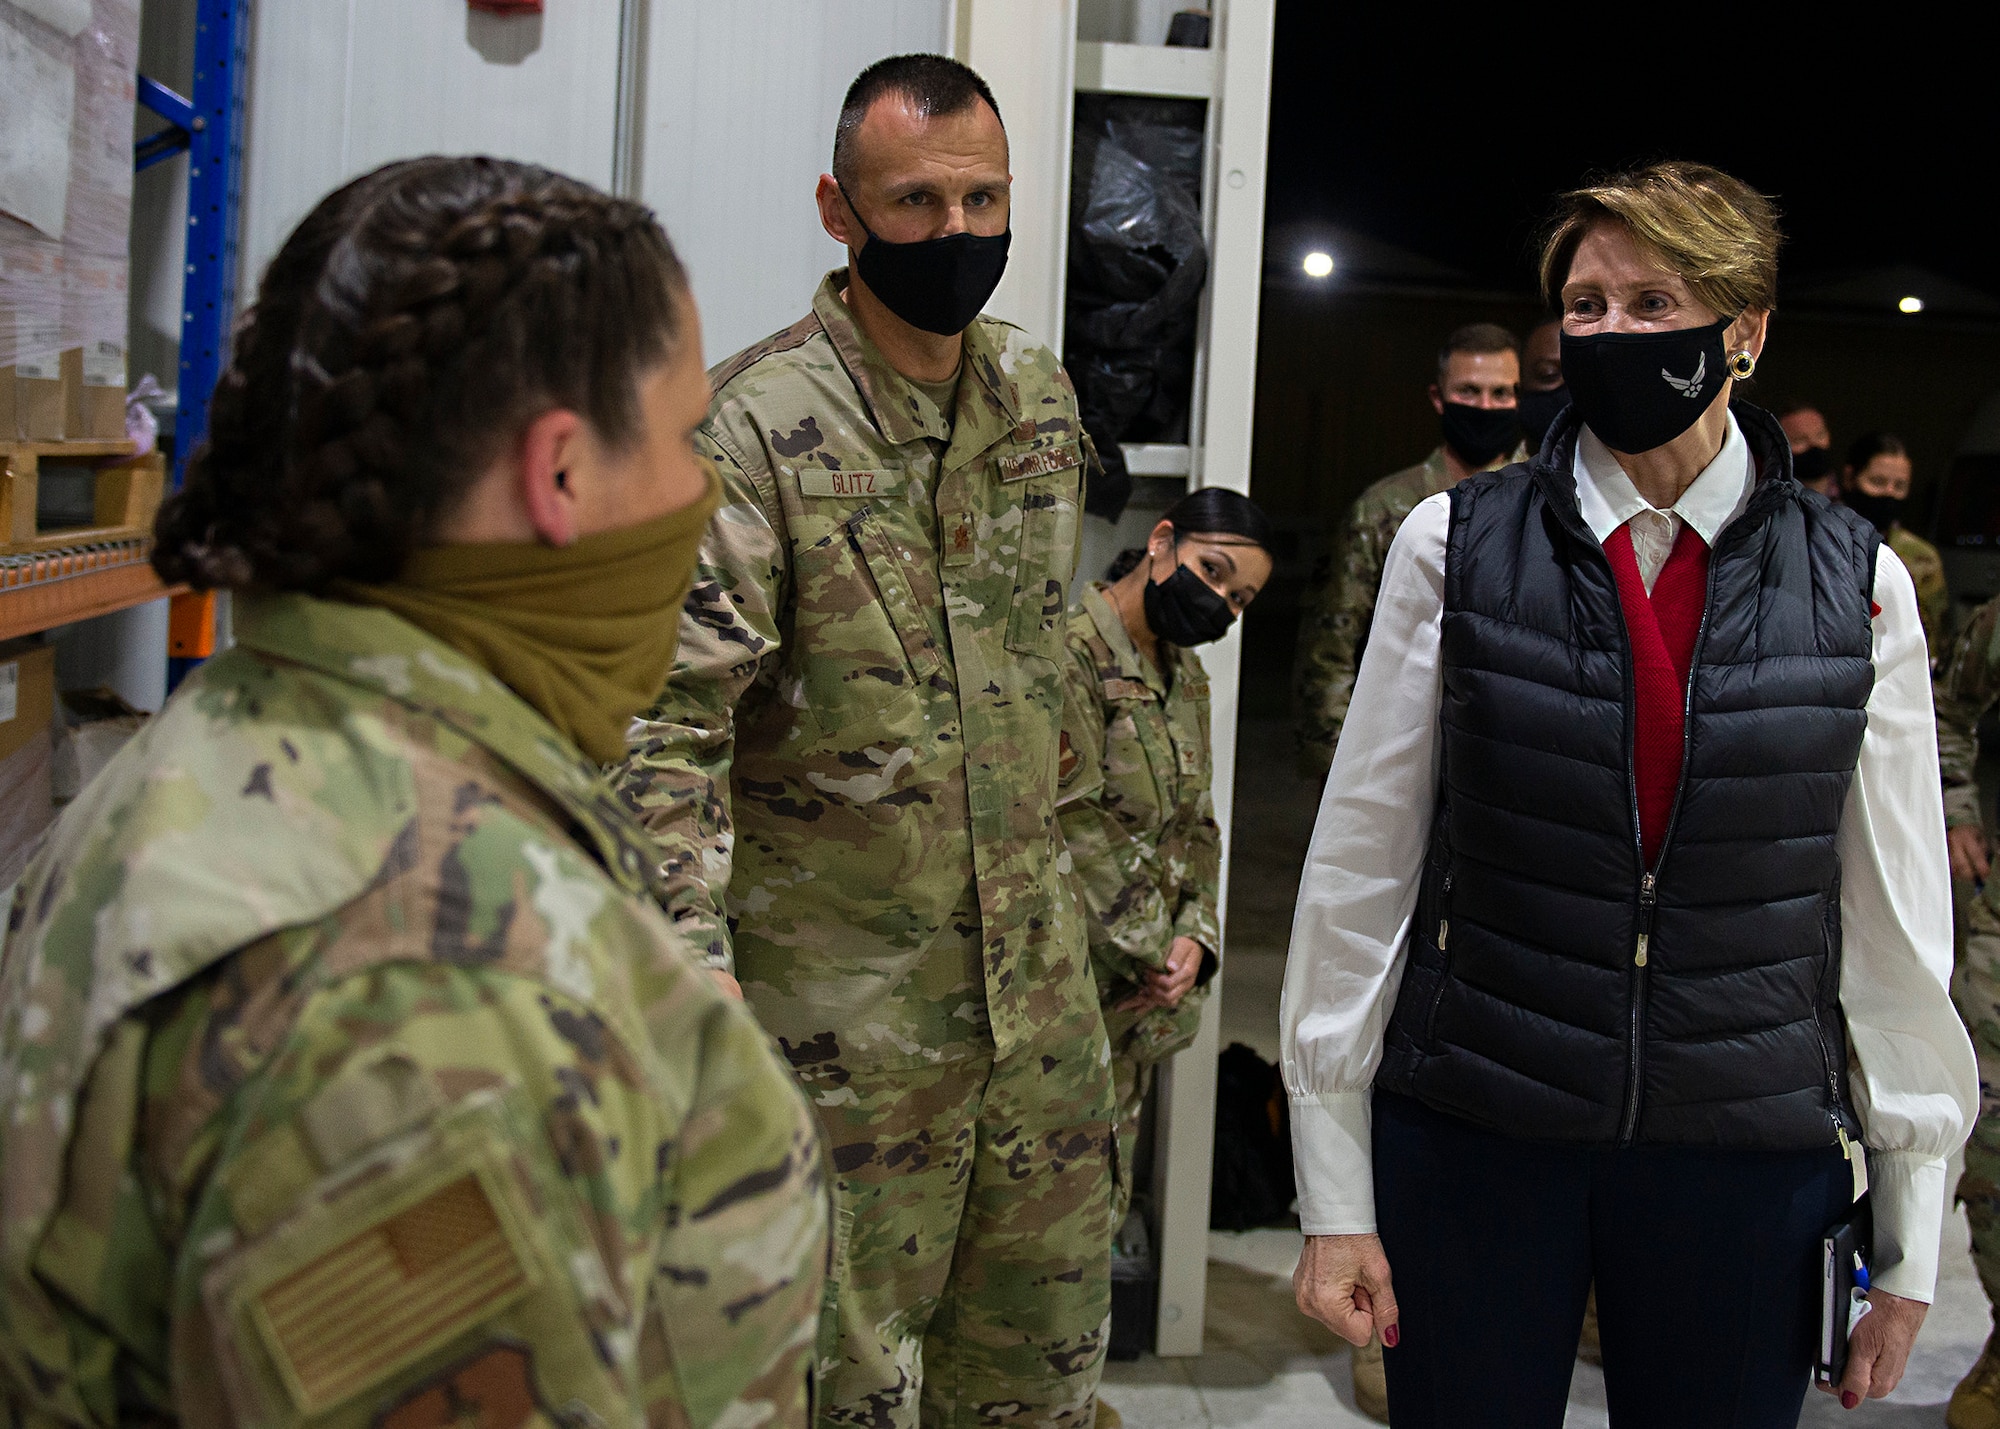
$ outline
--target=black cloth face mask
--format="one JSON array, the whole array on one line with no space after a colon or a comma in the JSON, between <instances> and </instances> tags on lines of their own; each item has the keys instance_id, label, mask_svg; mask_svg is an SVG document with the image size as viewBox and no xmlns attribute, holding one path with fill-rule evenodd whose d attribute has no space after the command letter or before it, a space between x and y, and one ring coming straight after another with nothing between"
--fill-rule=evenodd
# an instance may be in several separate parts
<instances>
[{"instance_id":1,"label":"black cloth face mask","mask_svg":"<svg viewBox=\"0 0 2000 1429\"><path fill-rule=\"evenodd\" d=\"M1522 428L1533 451L1539 451L1554 420L1570 402L1570 393L1566 387L1561 386L1545 391L1531 391L1523 389L1518 392L1516 411Z\"/></svg>"},{"instance_id":2,"label":"black cloth face mask","mask_svg":"<svg viewBox=\"0 0 2000 1429\"><path fill-rule=\"evenodd\" d=\"M964 232L913 242L888 242L873 233L842 186L841 191L868 239L854 259L861 278L890 311L913 327L942 336L960 335L975 319L996 288L1006 267L1011 241L1011 229L998 235L982 236Z\"/></svg>"},{"instance_id":3,"label":"black cloth face mask","mask_svg":"<svg viewBox=\"0 0 2000 1429\"><path fill-rule=\"evenodd\" d=\"M1886 537L1898 520L1905 499L1871 494L1856 488L1842 493L1841 502L1876 527L1878 533Z\"/></svg>"},{"instance_id":4,"label":"black cloth face mask","mask_svg":"<svg viewBox=\"0 0 2000 1429\"><path fill-rule=\"evenodd\" d=\"M1209 643L1224 636L1235 619L1228 603L1188 567L1179 563L1164 581L1148 581L1143 593L1143 611L1149 627L1159 639L1183 649Z\"/></svg>"},{"instance_id":5,"label":"black cloth face mask","mask_svg":"<svg viewBox=\"0 0 2000 1429\"><path fill-rule=\"evenodd\" d=\"M1792 463L1794 477L1803 484L1810 484L1823 479L1831 473L1833 465L1830 452L1826 448L1810 447L1793 454Z\"/></svg>"},{"instance_id":6,"label":"black cloth face mask","mask_svg":"<svg viewBox=\"0 0 2000 1429\"><path fill-rule=\"evenodd\" d=\"M1446 400L1440 418L1443 438L1447 446L1470 466L1483 467L1504 453L1510 451L1520 439L1520 423L1515 408L1490 408Z\"/></svg>"},{"instance_id":7,"label":"black cloth face mask","mask_svg":"<svg viewBox=\"0 0 2000 1429\"><path fill-rule=\"evenodd\" d=\"M1561 338L1561 359L1566 384L1581 420L1613 451L1635 455L1665 445L1684 433L1702 416L1727 379L1724 338L1729 318L1704 327L1645 333L1605 333L1576 337L1565 332Z\"/></svg>"}]
</instances>

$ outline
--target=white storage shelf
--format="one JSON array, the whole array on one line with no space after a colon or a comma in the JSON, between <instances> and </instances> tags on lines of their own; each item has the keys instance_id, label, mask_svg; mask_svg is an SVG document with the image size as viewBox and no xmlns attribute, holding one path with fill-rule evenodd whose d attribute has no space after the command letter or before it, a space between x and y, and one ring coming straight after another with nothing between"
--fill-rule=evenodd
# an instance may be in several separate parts
<instances>
[{"instance_id":1,"label":"white storage shelf","mask_svg":"<svg viewBox=\"0 0 2000 1429\"><path fill-rule=\"evenodd\" d=\"M1146 444L1122 443L1121 448L1128 470L1134 477L1188 477L1192 471L1192 450L1186 444Z\"/></svg>"},{"instance_id":2,"label":"white storage shelf","mask_svg":"<svg viewBox=\"0 0 2000 1429\"><path fill-rule=\"evenodd\" d=\"M1100 42L1079 42L1076 47L1075 86L1078 91L1181 98L1210 99L1214 94L1215 53L1212 49Z\"/></svg>"}]
</instances>

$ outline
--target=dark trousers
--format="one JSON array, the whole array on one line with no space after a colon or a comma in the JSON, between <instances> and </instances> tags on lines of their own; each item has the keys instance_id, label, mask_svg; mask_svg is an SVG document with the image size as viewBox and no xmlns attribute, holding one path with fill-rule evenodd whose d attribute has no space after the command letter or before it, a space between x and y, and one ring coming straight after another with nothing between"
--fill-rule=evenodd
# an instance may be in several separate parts
<instances>
[{"instance_id":1,"label":"dark trousers","mask_svg":"<svg viewBox=\"0 0 2000 1429\"><path fill-rule=\"evenodd\" d=\"M1594 1147L1523 1141L1486 1131L1407 1098L1379 1092L1374 1099L1373 1148L1378 1221L1400 1310L1400 1341L1384 1358L1394 1429L1560 1429L1587 1295L1595 1282L1610 1421L1615 1429L1794 1429L1807 1389L1819 1330L1820 1238L1852 1203L1851 1169L1837 1146L1797 1153L1658 1146Z\"/></svg>"}]
</instances>

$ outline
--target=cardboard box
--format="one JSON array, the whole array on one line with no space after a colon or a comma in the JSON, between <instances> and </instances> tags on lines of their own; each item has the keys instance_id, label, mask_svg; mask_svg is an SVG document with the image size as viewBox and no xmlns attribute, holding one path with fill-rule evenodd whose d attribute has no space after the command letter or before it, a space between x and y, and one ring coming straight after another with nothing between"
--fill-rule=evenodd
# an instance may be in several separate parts
<instances>
[{"instance_id":1,"label":"cardboard box","mask_svg":"<svg viewBox=\"0 0 2000 1429\"><path fill-rule=\"evenodd\" d=\"M54 648L31 639L0 645L0 887L9 886L19 877L54 816L52 781L53 768Z\"/></svg>"},{"instance_id":2,"label":"cardboard box","mask_svg":"<svg viewBox=\"0 0 2000 1429\"><path fill-rule=\"evenodd\" d=\"M123 345L109 340L98 340L84 347L72 348L63 353L61 378L65 397L65 428L67 440L122 440L125 436L126 363Z\"/></svg>"},{"instance_id":3,"label":"cardboard box","mask_svg":"<svg viewBox=\"0 0 2000 1429\"><path fill-rule=\"evenodd\" d=\"M15 421L12 438L28 441L59 441L64 439L67 403L62 376L63 365L60 349L52 349L18 358L13 368Z\"/></svg>"},{"instance_id":4,"label":"cardboard box","mask_svg":"<svg viewBox=\"0 0 2000 1429\"><path fill-rule=\"evenodd\" d=\"M55 688L55 648L32 638L0 644L0 758L12 754L38 735L46 742L54 710Z\"/></svg>"}]
</instances>

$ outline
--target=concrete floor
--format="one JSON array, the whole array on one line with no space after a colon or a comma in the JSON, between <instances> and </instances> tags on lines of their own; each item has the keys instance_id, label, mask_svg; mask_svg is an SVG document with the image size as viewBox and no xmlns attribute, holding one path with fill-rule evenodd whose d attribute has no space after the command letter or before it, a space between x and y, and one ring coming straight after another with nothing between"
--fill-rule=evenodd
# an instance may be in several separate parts
<instances>
[{"instance_id":1,"label":"concrete floor","mask_svg":"<svg viewBox=\"0 0 2000 1429\"><path fill-rule=\"evenodd\" d=\"M1373 1423L1354 1410L1346 1344L1295 1311L1288 1281L1303 1241L1294 1229L1210 1234L1206 1336L1202 1356L1167 1361L1151 1357L1106 1368L1103 1397L1136 1429L1254 1426L1258 1429L1334 1429ZM1289 761L1290 735L1284 720L1244 720L1238 750L1262 758L1239 761L1226 972L1221 994L1222 1043L1241 1040L1269 1060L1277 1059L1277 1012L1293 898L1316 807L1317 790L1297 779ZM1970 1262L1964 1218L1955 1212L1944 1225L1939 1288L1904 1380L1892 1397L1848 1413L1827 1395L1808 1394L1802 1426L1942 1426L1949 1393L1976 1358L1990 1328L1988 1308ZM1569 1429L1608 1425L1601 1372L1579 1362L1565 1422Z\"/></svg>"}]
</instances>

